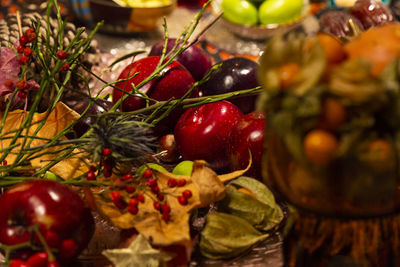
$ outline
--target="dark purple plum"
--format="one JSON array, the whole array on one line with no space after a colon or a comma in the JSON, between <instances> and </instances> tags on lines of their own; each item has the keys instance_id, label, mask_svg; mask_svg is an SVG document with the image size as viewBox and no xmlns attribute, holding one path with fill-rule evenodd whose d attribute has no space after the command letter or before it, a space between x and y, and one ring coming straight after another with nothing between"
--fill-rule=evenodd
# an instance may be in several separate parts
<instances>
[{"instance_id":1,"label":"dark purple plum","mask_svg":"<svg viewBox=\"0 0 400 267\"><path fill-rule=\"evenodd\" d=\"M350 8L350 12L360 20L363 25L365 29L367 29L373 26L378 26L390 22L395 21L395 17L389 7L385 4L379 1L371 0L357 0L354 5Z\"/></svg>"},{"instance_id":2,"label":"dark purple plum","mask_svg":"<svg viewBox=\"0 0 400 267\"><path fill-rule=\"evenodd\" d=\"M346 37L354 35L354 32L349 21L352 20L354 24L360 31L364 31L364 26L358 18L344 10L327 10L320 15L319 18L320 31L339 37Z\"/></svg>"},{"instance_id":3,"label":"dark purple plum","mask_svg":"<svg viewBox=\"0 0 400 267\"><path fill-rule=\"evenodd\" d=\"M88 110L80 121L74 125L73 129L75 133L66 135L70 138L77 138L81 136L88 131L91 125L96 122L96 117L94 116L102 113L108 110L113 106L112 102L100 99L98 99ZM89 104L88 98L84 98L81 100L67 103L69 107L76 111L77 113L82 114Z\"/></svg>"},{"instance_id":4,"label":"dark purple plum","mask_svg":"<svg viewBox=\"0 0 400 267\"><path fill-rule=\"evenodd\" d=\"M181 54L175 59L184 66L192 75L196 81L201 80L204 76L211 68L211 61L208 55L202 49L195 45L188 48ZM160 41L153 45L150 52L149 51L149 56L161 56L164 44L164 40L160 40ZM168 53L174 47L176 40L175 38L169 38L167 44L167 48L166 52Z\"/></svg>"},{"instance_id":5,"label":"dark purple plum","mask_svg":"<svg viewBox=\"0 0 400 267\"><path fill-rule=\"evenodd\" d=\"M257 78L258 63L250 59L242 57L235 57L222 61L220 68L216 69L210 76L209 80L200 86L201 95L207 96L227 93L242 90L256 88L259 84ZM231 99L229 101L236 105L244 114L252 112L255 108L256 95L252 95Z\"/></svg>"}]
</instances>

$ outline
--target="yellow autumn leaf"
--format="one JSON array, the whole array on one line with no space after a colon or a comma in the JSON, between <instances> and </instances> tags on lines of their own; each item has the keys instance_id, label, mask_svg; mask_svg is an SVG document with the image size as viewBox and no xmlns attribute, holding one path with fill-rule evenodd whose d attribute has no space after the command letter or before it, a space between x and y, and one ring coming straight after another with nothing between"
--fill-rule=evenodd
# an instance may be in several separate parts
<instances>
[{"instance_id":1,"label":"yellow autumn leaf","mask_svg":"<svg viewBox=\"0 0 400 267\"><path fill-rule=\"evenodd\" d=\"M25 128L16 143L24 144L24 136L36 136L36 138L28 138L26 142L31 142L30 147L42 146L48 143L48 139L52 139L71 123L79 118L79 114L74 111L61 102L58 102L53 110L46 119L46 113L37 113L33 115L32 124L28 131ZM75 177L84 173L88 170L81 158L75 157L67 157L66 159L62 160L52 167L50 170L54 173L65 179ZM14 110L7 114L4 126L1 133L5 136L1 141L1 145L3 149L10 147L11 139L6 137L13 137L15 134L15 130L19 129L22 123L28 115L29 113L23 110ZM42 150L36 154L44 154L36 158L33 158L30 162L31 166L37 170L46 165L61 153L51 153L61 148L63 146L54 146ZM12 163L16 160L18 151L21 148L18 146L13 148L6 158L7 162ZM45 119L44 125L35 133L38 127ZM79 152L76 148L72 153L75 154ZM66 137L62 137L58 140L66 140ZM3 114L1 114L0 116L2 120Z\"/></svg>"},{"instance_id":2,"label":"yellow autumn leaf","mask_svg":"<svg viewBox=\"0 0 400 267\"><path fill-rule=\"evenodd\" d=\"M145 198L145 202L138 205L139 212L135 215L131 215L126 209L120 210L111 202L108 190L103 193L95 196L98 209L104 216L108 217L115 226L125 229L134 228L154 244L159 245L181 244L186 245L191 242L189 221L191 211L200 207L204 207L225 197L225 187L220 177L211 169L207 167L205 161L194 161L192 176L187 176L177 175L167 172L159 172L153 169L153 176L156 180L161 192L164 194L165 198L162 203L166 203L171 207L170 220L166 222L162 219L161 213L153 207L153 203L157 200L156 195L152 193L149 189L141 192ZM181 205L176 198L186 190L192 191L192 197L188 199L188 205ZM168 179L186 179L186 184L182 187L168 187ZM236 178L244 174L249 168L221 176L225 181ZM129 196L126 192L121 192L126 202L129 202Z\"/></svg>"}]
</instances>

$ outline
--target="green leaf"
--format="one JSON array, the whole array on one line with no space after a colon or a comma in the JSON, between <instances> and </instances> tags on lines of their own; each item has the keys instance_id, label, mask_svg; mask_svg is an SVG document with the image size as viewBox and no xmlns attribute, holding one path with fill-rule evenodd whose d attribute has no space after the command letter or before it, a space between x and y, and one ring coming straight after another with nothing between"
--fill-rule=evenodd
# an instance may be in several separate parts
<instances>
[{"instance_id":1,"label":"green leaf","mask_svg":"<svg viewBox=\"0 0 400 267\"><path fill-rule=\"evenodd\" d=\"M262 183L252 178L242 176L229 183L228 188L232 186L243 187L250 191L252 195L236 191L231 190L227 192L227 198L221 203L223 209L242 218L243 218L258 228L266 231L271 229L279 223L280 223L283 218L283 213L280 207L276 203L272 192Z\"/></svg>"},{"instance_id":2,"label":"green leaf","mask_svg":"<svg viewBox=\"0 0 400 267\"><path fill-rule=\"evenodd\" d=\"M268 237L270 234L263 234L258 231L250 224L245 220L236 216L218 212L207 215L206 220L206 225L201 233L200 248L201 253L206 257L213 259L217 259L230 258L236 256L245 251L254 244Z\"/></svg>"}]
</instances>

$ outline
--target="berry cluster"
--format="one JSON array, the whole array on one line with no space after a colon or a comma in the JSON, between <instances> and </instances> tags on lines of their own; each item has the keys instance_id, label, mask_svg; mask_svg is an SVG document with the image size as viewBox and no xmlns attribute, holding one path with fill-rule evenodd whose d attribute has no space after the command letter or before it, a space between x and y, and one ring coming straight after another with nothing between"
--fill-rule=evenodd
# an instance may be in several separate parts
<instances>
[{"instance_id":1,"label":"berry cluster","mask_svg":"<svg viewBox=\"0 0 400 267\"><path fill-rule=\"evenodd\" d=\"M113 184L109 187L110 191L110 195L109 196L114 205L121 210L126 210L133 215L136 215L139 211L139 204L145 202L144 194L149 195L153 200L153 205L154 209L160 212L163 220L167 222L170 220L171 207L167 202L165 195L166 193L161 191L157 181L157 178L151 169L147 168L140 175L138 174L127 173L120 176L120 178L113 179ZM111 149L105 147L102 151L102 164L98 173L102 170L103 177L107 178L111 176L113 172L114 162ZM177 200L180 205L187 205L189 200L192 196L192 192L189 190L184 190L181 195L177 196ZM170 188L185 186L187 182L184 178L179 180L171 178L167 183ZM90 181L96 180L99 175L96 175L96 166L91 166L89 171L86 174L86 179Z\"/></svg>"}]
</instances>

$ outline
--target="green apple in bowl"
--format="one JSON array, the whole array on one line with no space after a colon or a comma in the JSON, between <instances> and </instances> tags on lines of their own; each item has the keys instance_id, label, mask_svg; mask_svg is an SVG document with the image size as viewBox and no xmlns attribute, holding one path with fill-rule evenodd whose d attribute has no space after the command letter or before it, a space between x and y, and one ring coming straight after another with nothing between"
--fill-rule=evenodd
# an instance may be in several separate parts
<instances>
[{"instance_id":1,"label":"green apple in bowl","mask_svg":"<svg viewBox=\"0 0 400 267\"><path fill-rule=\"evenodd\" d=\"M298 18L302 15L303 5L303 0L266 0L260 5L258 15L259 13L259 19L260 23L264 25L275 24L283 24L291 22Z\"/></svg>"},{"instance_id":2,"label":"green apple in bowl","mask_svg":"<svg viewBox=\"0 0 400 267\"><path fill-rule=\"evenodd\" d=\"M256 6L252 2L245 0L222 0L221 4L221 8L223 12L223 18L233 23L244 25L256 25L258 22L258 11Z\"/></svg>"}]
</instances>

